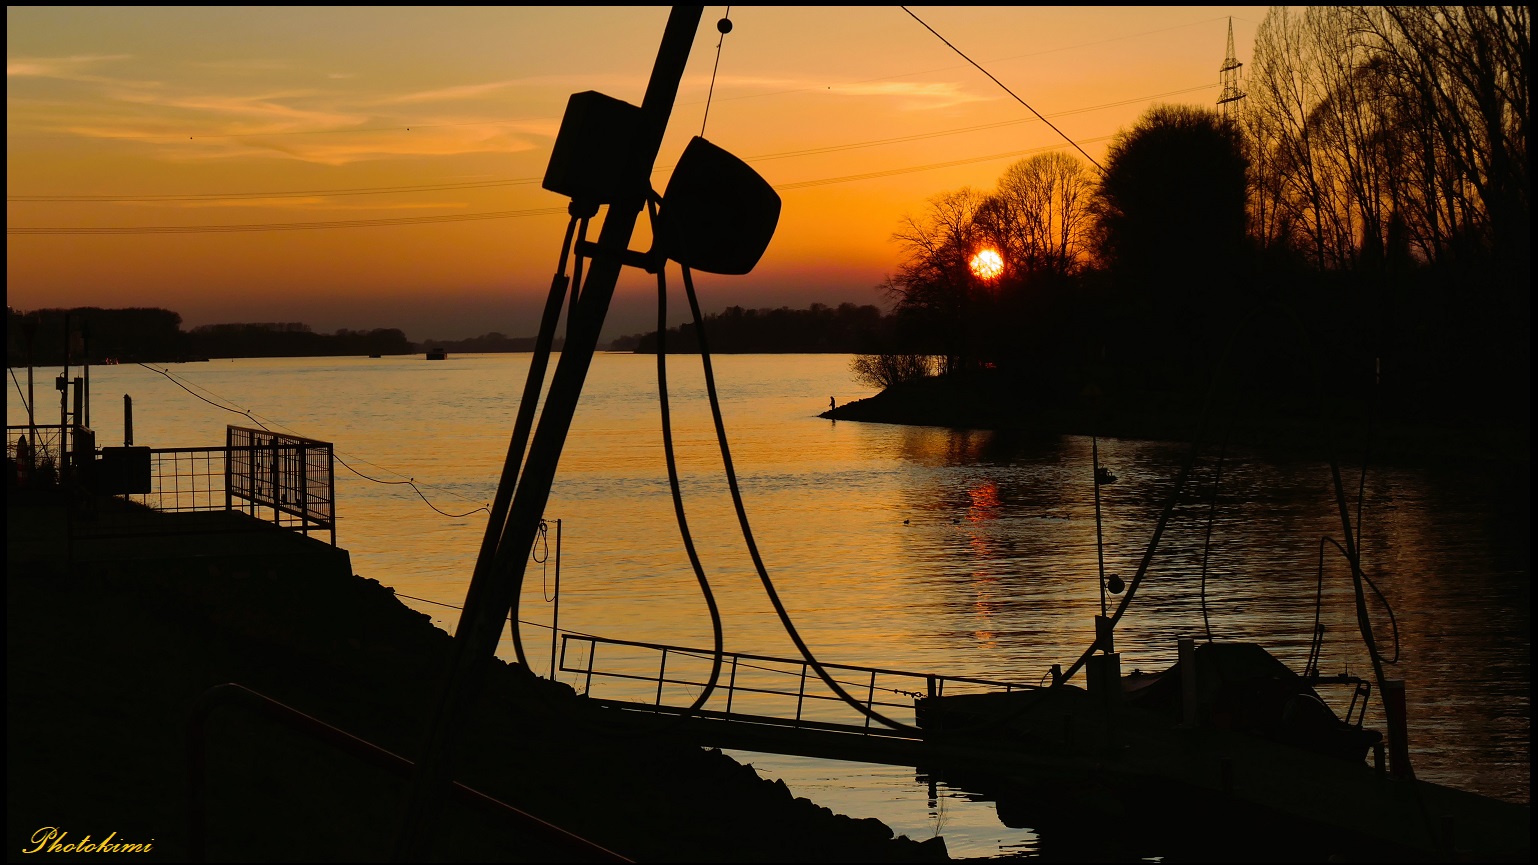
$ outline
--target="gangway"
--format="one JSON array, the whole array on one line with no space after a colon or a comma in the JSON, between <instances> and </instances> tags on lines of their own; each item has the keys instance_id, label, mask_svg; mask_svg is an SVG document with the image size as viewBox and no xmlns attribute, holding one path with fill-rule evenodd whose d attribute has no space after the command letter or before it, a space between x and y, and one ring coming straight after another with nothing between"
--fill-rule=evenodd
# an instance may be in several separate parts
<instances>
[{"instance_id":1,"label":"gangway","mask_svg":"<svg viewBox=\"0 0 1538 865\"><path fill-rule=\"evenodd\" d=\"M804 660L740 652L723 652L718 687L704 707L691 713L686 708L706 685L715 653L708 649L563 633L557 670L573 677L575 689L605 711L605 723L638 731L654 731L704 746L916 767L931 765L940 757L934 738L876 723L831 692ZM915 700L951 694L1035 690L1037 685L867 666L828 663L822 666L849 692L862 696L863 708L912 724Z\"/></svg>"}]
</instances>

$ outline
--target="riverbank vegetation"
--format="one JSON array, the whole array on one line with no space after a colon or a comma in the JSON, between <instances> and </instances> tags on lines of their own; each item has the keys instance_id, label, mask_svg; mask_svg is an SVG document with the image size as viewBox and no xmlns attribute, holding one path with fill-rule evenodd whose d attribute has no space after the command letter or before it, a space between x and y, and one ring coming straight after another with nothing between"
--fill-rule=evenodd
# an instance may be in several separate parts
<instances>
[{"instance_id":1,"label":"riverbank vegetation","mask_svg":"<svg viewBox=\"0 0 1538 865\"><path fill-rule=\"evenodd\" d=\"M924 385L922 393L972 394L964 416L997 426L1066 409L1196 399L1211 387L1253 406L1319 406L1348 401L1407 422L1527 429L1530 406L1530 182L1527 152L1530 16L1526 7L1393 7L1278 9L1260 25L1243 98L1228 115L1192 106L1157 106L1115 138L1102 164L1093 166L1066 151L1037 155L1008 167L993 190L962 189L941 193L900 224L898 267L882 286L898 323L875 358L856 360L857 378L912 389L925 364L889 358L926 354L946 386ZM956 399L932 399L929 413L914 393L886 401L932 423L957 424ZM890 419L872 405L831 414Z\"/></svg>"},{"instance_id":2,"label":"riverbank vegetation","mask_svg":"<svg viewBox=\"0 0 1538 865\"><path fill-rule=\"evenodd\" d=\"M8 366L43 365L124 362L170 362L217 357L311 357L361 355L399 355L421 350L399 329L339 330L329 334L313 332L309 326L298 322L235 323L204 325L183 331L181 314L163 308L132 308L110 309L86 307L70 309L8 310L7 347Z\"/></svg>"}]
</instances>

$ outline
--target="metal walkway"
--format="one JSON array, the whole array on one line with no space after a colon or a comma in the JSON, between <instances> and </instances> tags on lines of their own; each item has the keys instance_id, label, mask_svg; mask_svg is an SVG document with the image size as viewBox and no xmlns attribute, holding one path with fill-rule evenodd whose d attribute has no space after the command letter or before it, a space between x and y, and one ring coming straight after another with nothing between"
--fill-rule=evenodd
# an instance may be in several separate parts
<instances>
[{"instance_id":1,"label":"metal walkway","mask_svg":"<svg viewBox=\"0 0 1538 865\"><path fill-rule=\"evenodd\" d=\"M714 655L713 650L567 634L560 645L559 672L576 675L578 691L609 711L614 726L636 731L652 731L704 746L916 767L930 765L940 757L938 745L913 731L888 728L843 702L816 674L805 660L725 651L717 689L705 706L691 715L686 711L707 683ZM1036 690L1037 686L975 678L843 664L822 665L846 692L859 698L866 709L914 726L914 700L923 697L987 692Z\"/></svg>"}]
</instances>

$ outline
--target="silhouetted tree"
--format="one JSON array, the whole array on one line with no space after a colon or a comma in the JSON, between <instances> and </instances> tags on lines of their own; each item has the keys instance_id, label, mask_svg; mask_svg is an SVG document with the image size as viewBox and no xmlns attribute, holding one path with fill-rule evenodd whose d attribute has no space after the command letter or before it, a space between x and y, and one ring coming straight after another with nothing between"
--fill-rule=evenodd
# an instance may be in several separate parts
<instances>
[{"instance_id":1,"label":"silhouetted tree","mask_svg":"<svg viewBox=\"0 0 1538 865\"><path fill-rule=\"evenodd\" d=\"M903 257L896 272L880 288L892 299L904 340L918 345L923 353L943 357L942 372L955 372L975 361L977 348L971 325L983 288L969 271L968 262L988 237L978 216L989 200L982 192L968 187L931 198L923 215L907 215L893 237L901 246Z\"/></svg>"},{"instance_id":2,"label":"silhouetted tree","mask_svg":"<svg viewBox=\"0 0 1538 865\"><path fill-rule=\"evenodd\" d=\"M1132 301L1127 307L1142 324L1124 332L1119 350L1147 361L1163 359L1171 372L1186 378L1204 373L1212 361L1211 349L1221 341L1213 331L1228 317L1227 308L1233 303L1246 241L1246 160L1237 131L1212 111L1188 106L1165 105L1150 109L1131 129L1118 133L1108 150L1094 203L1098 221L1099 247L1117 290Z\"/></svg>"},{"instance_id":3,"label":"silhouetted tree","mask_svg":"<svg viewBox=\"0 0 1538 865\"><path fill-rule=\"evenodd\" d=\"M1244 126L1253 167L1252 230L1264 248L1298 257L1314 271L1314 308L1353 323L1337 335L1369 345L1356 367L1364 373L1381 357L1385 386L1399 392L1402 404L1483 412L1510 407L1510 416L1526 423L1530 375L1530 166L1526 146L1530 115L1530 10L1526 7L1276 7L1257 30Z\"/></svg>"},{"instance_id":4,"label":"silhouetted tree","mask_svg":"<svg viewBox=\"0 0 1538 865\"><path fill-rule=\"evenodd\" d=\"M1093 184L1079 159L1058 150L1023 159L1009 166L999 180L997 190L982 207L977 217L988 236L996 241L1006 267L1000 282L1028 282L1037 275L1064 276L1077 272L1085 264L1090 223L1089 205Z\"/></svg>"}]
</instances>

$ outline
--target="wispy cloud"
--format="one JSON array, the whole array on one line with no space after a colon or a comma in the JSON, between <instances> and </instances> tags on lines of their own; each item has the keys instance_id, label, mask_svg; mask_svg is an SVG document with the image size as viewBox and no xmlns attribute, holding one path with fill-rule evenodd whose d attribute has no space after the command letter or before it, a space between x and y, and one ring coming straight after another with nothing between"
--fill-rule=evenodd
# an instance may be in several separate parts
<instances>
[{"instance_id":1,"label":"wispy cloud","mask_svg":"<svg viewBox=\"0 0 1538 865\"><path fill-rule=\"evenodd\" d=\"M133 55L73 55L64 57L7 58L7 77L33 77L56 78L68 80L105 80L86 74L87 70L106 63L131 59Z\"/></svg>"},{"instance_id":2,"label":"wispy cloud","mask_svg":"<svg viewBox=\"0 0 1538 865\"><path fill-rule=\"evenodd\" d=\"M366 203L346 202L324 196L308 197L254 198L233 200L132 203L135 206L148 206L160 208L197 209L249 208L266 209L299 209L313 212L324 211L365 211L369 212L465 209L469 206L464 202L444 202L388 203L372 202Z\"/></svg>"},{"instance_id":3,"label":"wispy cloud","mask_svg":"<svg viewBox=\"0 0 1538 865\"><path fill-rule=\"evenodd\" d=\"M527 83L521 80L501 81L460 85L402 94L387 97L377 100L376 104L409 104L474 99Z\"/></svg>"},{"instance_id":4,"label":"wispy cloud","mask_svg":"<svg viewBox=\"0 0 1538 865\"><path fill-rule=\"evenodd\" d=\"M998 98L991 95L980 95L953 81L899 81L887 80L837 83L792 77L722 76L717 83L717 98L729 99L803 92L824 94L841 97L876 98L892 101L902 110L921 110L945 108L957 105L990 101ZM760 91L742 93L737 90Z\"/></svg>"},{"instance_id":5,"label":"wispy cloud","mask_svg":"<svg viewBox=\"0 0 1538 865\"><path fill-rule=\"evenodd\" d=\"M520 152L546 146L558 130L559 118L501 118L483 105L475 110L431 110L431 103L470 100L507 89L520 82L502 81L378 96L327 86L252 89L236 81L220 81L216 72L186 83L164 84L105 76L98 67L129 56L84 55L64 58L12 58L9 62L13 84L24 78L84 81L92 96L61 101L18 91L8 103L8 133L77 136L85 138L136 141L171 161L250 157L283 158L329 165L398 157ZM279 61L252 61L260 66Z\"/></svg>"}]
</instances>

